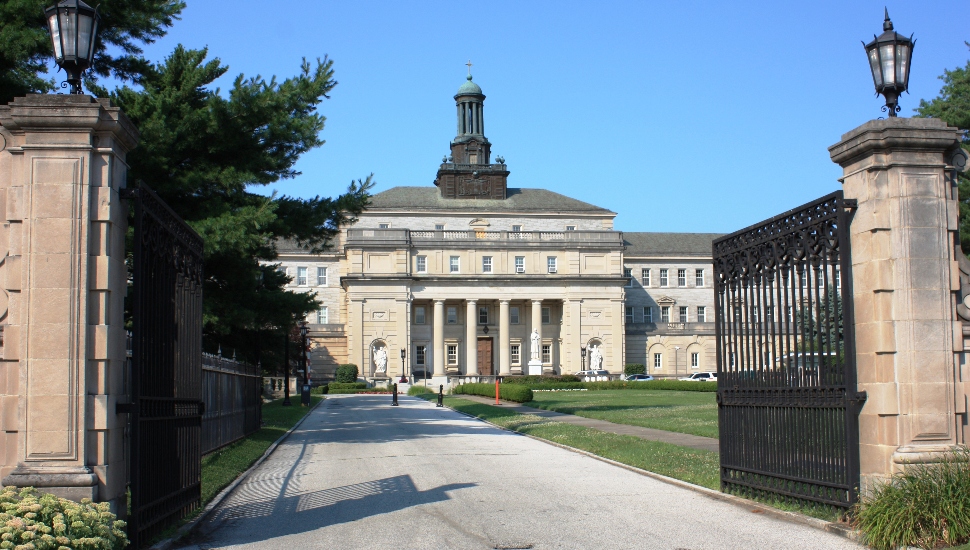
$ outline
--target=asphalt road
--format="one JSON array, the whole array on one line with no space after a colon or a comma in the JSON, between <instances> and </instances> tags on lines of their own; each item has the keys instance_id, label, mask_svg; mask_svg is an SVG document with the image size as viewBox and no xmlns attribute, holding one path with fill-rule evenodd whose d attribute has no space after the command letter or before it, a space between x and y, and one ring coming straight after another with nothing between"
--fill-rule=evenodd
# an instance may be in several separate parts
<instances>
[{"instance_id":1,"label":"asphalt road","mask_svg":"<svg viewBox=\"0 0 970 550\"><path fill-rule=\"evenodd\" d=\"M200 548L388 548L537 549L554 548L699 550L704 549L844 549L861 547L837 535L770 517L638 474L589 457L508 432L416 398L401 397L399 407L389 407L389 395L372 396L331 396L213 513L188 542Z\"/></svg>"}]
</instances>

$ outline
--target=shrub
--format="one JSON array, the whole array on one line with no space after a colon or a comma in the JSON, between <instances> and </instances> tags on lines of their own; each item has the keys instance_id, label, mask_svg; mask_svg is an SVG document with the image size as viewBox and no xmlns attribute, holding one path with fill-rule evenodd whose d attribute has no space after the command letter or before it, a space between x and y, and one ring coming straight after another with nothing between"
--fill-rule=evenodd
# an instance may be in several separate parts
<instances>
[{"instance_id":1,"label":"shrub","mask_svg":"<svg viewBox=\"0 0 970 550\"><path fill-rule=\"evenodd\" d=\"M407 395L412 396L417 396L427 394L434 394L433 390L429 387L425 387L422 385L416 385L409 387Z\"/></svg>"},{"instance_id":2,"label":"shrub","mask_svg":"<svg viewBox=\"0 0 970 550\"><path fill-rule=\"evenodd\" d=\"M636 389L688 391L705 392L717 392L717 383L673 380L653 380L644 382L611 381L597 382L554 382L534 384L528 384L527 387L534 390L575 389L585 389L593 391L599 390Z\"/></svg>"},{"instance_id":3,"label":"shrub","mask_svg":"<svg viewBox=\"0 0 970 550\"><path fill-rule=\"evenodd\" d=\"M358 390L363 389L367 389L368 387L367 383L363 382L351 382L347 383L343 382L334 382L329 384L330 391L337 390L344 390L353 389Z\"/></svg>"},{"instance_id":4,"label":"shrub","mask_svg":"<svg viewBox=\"0 0 970 550\"><path fill-rule=\"evenodd\" d=\"M947 454L941 463L911 465L874 490L871 496L863 498L856 509L856 520L866 543L874 548L887 550L914 545L926 549L959 544L970 540L970 509L966 506L970 499L970 450L962 448L958 451Z\"/></svg>"},{"instance_id":5,"label":"shrub","mask_svg":"<svg viewBox=\"0 0 970 550\"><path fill-rule=\"evenodd\" d=\"M341 383L351 383L356 382L359 374L358 367L353 364L340 364L336 370L336 382Z\"/></svg>"},{"instance_id":6,"label":"shrub","mask_svg":"<svg viewBox=\"0 0 970 550\"><path fill-rule=\"evenodd\" d=\"M502 384L529 384L568 382L580 382L579 378L573 375L527 375L523 376L508 376L503 378Z\"/></svg>"},{"instance_id":7,"label":"shrub","mask_svg":"<svg viewBox=\"0 0 970 550\"><path fill-rule=\"evenodd\" d=\"M533 400L533 394L531 389L521 384L499 384L500 399L521 403ZM461 394L476 395L495 398L495 385L486 383L468 383L456 386L450 392L454 394Z\"/></svg>"},{"instance_id":8,"label":"shrub","mask_svg":"<svg viewBox=\"0 0 970 550\"><path fill-rule=\"evenodd\" d=\"M0 548L28 548L43 550L67 547L78 550L97 550L120 549L129 544L125 532L125 522L117 520L115 515L109 512L109 505L105 503L94 504L87 498L78 503L40 492L32 488L25 488L18 491L11 487L5 487L0 494Z\"/></svg>"},{"instance_id":9,"label":"shrub","mask_svg":"<svg viewBox=\"0 0 970 550\"><path fill-rule=\"evenodd\" d=\"M318 395L324 395L328 393L329 388L329 384L323 384L316 387L311 390L311 394Z\"/></svg>"},{"instance_id":10,"label":"shrub","mask_svg":"<svg viewBox=\"0 0 970 550\"><path fill-rule=\"evenodd\" d=\"M624 370L624 375L642 374L646 374L646 366L643 364L639 364L633 363L631 364L626 364Z\"/></svg>"}]
</instances>

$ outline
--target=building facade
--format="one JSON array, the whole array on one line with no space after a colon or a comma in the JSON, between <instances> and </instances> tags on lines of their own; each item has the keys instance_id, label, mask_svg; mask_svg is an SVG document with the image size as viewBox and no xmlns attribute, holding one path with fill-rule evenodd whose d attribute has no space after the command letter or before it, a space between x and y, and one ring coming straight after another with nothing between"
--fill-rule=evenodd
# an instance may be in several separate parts
<instances>
[{"instance_id":1,"label":"building facade","mask_svg":"<svg viewBox=\"0 0 970 550\"><path fill-rule=\"evenodd\" d=\"M279 244L280 262L290 277L292 290L315 292L322 308L308 317L312 346L309 362L314 379L331 379L338 363L355 363L364 378L377 379L415 374L439 379L443 377L530 374L529 361L534 358L532 372L568 374L596 366L621 374L626 363L643 363L654 376L674 376L715 369L713 330L714 300L711 259L712 234L674 233L624 233L614 230L615 212L544 189L508 187L509 171L502 158L491 159L490 143L484 135L484 93L469 77L456 93L457 135L450 143L451 153L438 168L434 187L395 187L372 196L372 203L353 226L343 230L332 252L316 255L291 244ZM594 347L602 363L590 365Z\"/></svg>"}]
</instances>

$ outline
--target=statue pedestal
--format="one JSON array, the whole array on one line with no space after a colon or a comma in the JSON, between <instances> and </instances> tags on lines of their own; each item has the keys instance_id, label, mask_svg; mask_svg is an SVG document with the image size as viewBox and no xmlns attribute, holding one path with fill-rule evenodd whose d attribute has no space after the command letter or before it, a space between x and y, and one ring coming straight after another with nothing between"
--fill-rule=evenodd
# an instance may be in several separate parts
<instances>
[{"instance_id":1,"label":"statue pedestal","mask_svg":"<svg viewBox=\"0 0 970 550\"><path fill-rule=\"evenodd\" d=\"M528 375L542 375L543 371L541 361L537 359L531 359L528 364Z\"/></svg>"}]
</instances>

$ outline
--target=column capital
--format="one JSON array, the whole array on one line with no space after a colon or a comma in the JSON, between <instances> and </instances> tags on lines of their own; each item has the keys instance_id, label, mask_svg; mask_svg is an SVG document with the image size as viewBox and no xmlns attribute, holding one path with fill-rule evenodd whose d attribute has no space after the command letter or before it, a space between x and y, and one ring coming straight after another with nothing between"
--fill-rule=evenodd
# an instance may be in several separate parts
<instances>
[{"instance_id":1,"label":"column capital","mask_svg":"<svg viewBox=\"0 0 970 550\"><path fill-rule=\"evenodd\" d=\"M466 299L466 302L470 305L474 305L476 304L478 300L476 299Z\"/></svg>"},{"instance_id":2,"label":"column capital","mask_svg":"<svg viewBox=\"0 0 970 550\"><path fill-rule=\"evenodd\" d=\"M435 305L443 305L445 301L444 299L434 299L433 301Z\"/></svg>"},{"instance_id":3,"label":"column capital","mask_svg":"<svg viewBox=\"0 0 970 550\"><path fill-rule=\"evenodd\" d=\"M543 301L543 299L533 299L531 300L533 304L541 304Z\"/></svg>"},{"instance_id":4,"label":"column capital","mask_svg":"<svg viewBox=\"0 0 970 550\"><path fill-rule=\"evenodd\" d=\"M507 299L504 299L500 300L500 305L506 305L510 304L510 301L512 301Z\"/></svg>"}]
</instances>

